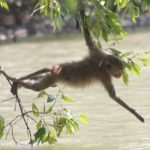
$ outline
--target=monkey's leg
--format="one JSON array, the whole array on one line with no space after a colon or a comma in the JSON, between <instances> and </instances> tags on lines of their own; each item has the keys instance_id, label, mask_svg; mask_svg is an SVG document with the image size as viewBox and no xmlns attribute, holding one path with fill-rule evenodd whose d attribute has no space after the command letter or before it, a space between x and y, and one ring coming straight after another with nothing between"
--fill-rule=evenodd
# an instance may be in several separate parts
<instances>
[{"instance_id":1,"label":"monkey's leg","mask_svg":"<svg viewBox=\"0 0 150 150\"><path fill-rule=\"evenodd\" d=\"M46 68L42 69L30 74L25 76L18 79L11 78L10 80L13 82L11 89L11 93L15 95L16 95L18 87L18 85L22 87L36 91L40 91L45 89L49 87L49 86L53 87L57 85L55 85L56 79L56 75L58 75L61 71L62 67L60 65L56 65L51 68ZM6 75L8 76L7 73Z\"/></svg>"},{"instance_id":2,"label":"monkey's leg","mask_svg":"<svg viewBox=\"0 0 150 150\"><path fill-rule=\"evenodd\" d=\"M22 77L17 80L22 80L27 79L34 78L39 75L43 73L50 72L52 72L53 68L44 68L42 69L37 71Z\"/></svg>"},{"instance_id":3,"label":"monkey's leg","mask_svg":"<svg viewBox=\"0 0 150 150\"><path fill-rule=\"evenodd\" d=\"M59 74L60 73L62 68L61 65L55 65L52 67L44 68L42 69L27 75L22 77L17 80L21 80L28 79L37 78L35 77L43 73L49 72L55 74Z\"/></svg>"},{"instance_id":4,"label":"monkey's leg","mask_svg":"<svg viewBox=\"0 0 150 150\"><path fill-rule=\"evenodd\" d=\"M36 91L40 91L45 89L49 87L49 86L53 86L55 84L56 80L55 75L49 72L41 74L38 76L36 76L30 79L29 77L29 79L19 80L17 81L18 85L20 85L22 87Z\"/></svg>"},{"instance_id":5,"label":"monkey's leg","mask_svg":"<svg viewBox=\"0 0 150 150\"><path fill-rule=\"evenodd\" d=\"M31 89L37 91L38 91L48 88L50 86L55 86L56 79L56 75L57 75L61 72L62 68L60 65L56 65L51 68L47 68L40 70L28 75L18 79L18 81L16 82L20 83L18 84L26 88Z\"/></svg>"}]
</instances>

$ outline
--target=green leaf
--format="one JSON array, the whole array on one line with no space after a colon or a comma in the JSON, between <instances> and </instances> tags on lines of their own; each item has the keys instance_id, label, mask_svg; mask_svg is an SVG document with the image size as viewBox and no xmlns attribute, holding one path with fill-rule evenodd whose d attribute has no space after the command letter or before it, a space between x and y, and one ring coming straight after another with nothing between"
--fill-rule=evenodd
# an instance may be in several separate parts
<instances>
[{"instance_id":1,"label":"green leaf","mask_svg":"<svg viewBox=\"0 0 150 150\"><path fill-rule=\"evenodd\" d=\"M53 106L50 106L48 110L47 109L47 113L51 113L53 109Z\"/></svg>"},{"instance_id":2,"label":"green leaf","mask_svg":"<svg viewBox=\"0 0 150 150\"><path fill-rule=\"evenodd\" d=\"M37 124L36 126L37 130L41 128L42 126L42 121L40 120Z\"/></svg>"},{"instance_id":3,"label":"green leaf","mask_svg":"<svg viewBox=\"0 0 150 150\"><path fill-rule=\"evenodd\" d=\"M80 116L79 116L82 123L87 124L88 122L87 118L84 114L80 114Z\"/></svg>"},{"instance_id":4,"label":"green leaf","mask_svg":"<svg viewBox=\"0 0 150 150\"><path fill-rule=\"evenodd\" d=\"M116 4L118 8L121 9L125 7L126 7L127 3L127 0L115 0L114 2L115 6Z\"/></svg>"},{"instance_id":5,"label":"green leaf","mask_svg":"<svg viewBox=\"0 0 150 150\"><path fill-rule=\"evenodd\" d=\"M71 134L72 132L72 130L70 124L68 120L66 120L66 134Z\"/></svg>"},{"instance_id":6,"label":"green leaf","mask_svg":"<svg viewBox=\"0 0 150 150\"><path fill-rule=\"evenodd\" d=\"M124 70L122 74L122 77L125 84L128 85L129 79L128 78L128 74L126 70Z\"/></svg>"},{"instance_id":7,"label":"green leaf","mask_svg":"<svg viewBox=\"0 0 150 150\"><path fill-rule=\"evenodd\" d=\"M132 61L131 64L132 64L131 71L134 75L140 75L141 67L139 65Z\"/></svg>"},{"instance_id":8,"label":"green leaf","mask_svg":"<svg viewBox=\"0 0 150 150\"><path fill-rule=\"evenodd\" d=\"M143 53L147 54L150 54L150 50L146 51Z\"/></svg>"},{"instance_id":9,"label":"green leaf","mask_svg":"<svg viewBox=\"0 0 150 150\"><path fill-rule=\"evenodd\" d=\"M72 103L74 101L72 99L64 95L62 95L63 100L69 103Z\"/></svg>"},{"instance_id":10,"label":"green leaf","mask_svg":"<svg viewBox=\"0 0 150 150\"><path fill-rule=\"evenodd\" d=\"M69 11L69 12L74 13L77 9L78 4L78 0L64 0L64 3L66 7Z\"/></svg>"},{"instance_id":11,"label":"green leaf","mask_svg":"<svg viewBox=\"0 0 150 150\"><path fill-rule=\"evenodd\" d=\"M121 8L124 8L127 4L127 0L121 0L120 5Z\"/></svg>"},{"instance_id":12,"label":"green leaf","mask_svg":"<svg viewBox=\"0 0 150 150\"><path fill-rule=\"evenodd\" d=\"M53 129L51 129L50 128L49 133L47 137L47 140L49 144L52 144L56 142L57 140L56 135Z\"/></svg>"},{"instance_id":13,"label":"green leaf","mask_svg":"<svg viewBox=\"0 0 150 150\"><path fill-rule=\"evenodd\" d=\"M136 22L136 18L140 16L139 15L140 12L138 7L131 3L129 9L130 16L133 22L135 23Z\"/></svg>"},{"instance_id":14,"label":"green leaf","mask_svg":"<svg viewBox=\"0 0 150 150\"><path fill-rule=\"evenodd\" d=\"M32 103L32 109L34 116L38 117L39 115L39 110L37 106L35 105L37 104Z\"/></svg>"},{"instance_id":15,"label":"green leaf","mask_svg":"<svg viewBox=\"0 0 150 150\"><path fill-rule=\"evenodd\" d=\"M0 6L5 9L8 10L9 10L8 4L3 0L0 0Z\"/></svg>"},{"instance_id":16,"label":"green leaf","mask_svg":"<svg viewBox=\"0 0 150 150\"><path fill-rule=\"evenodd\" d=\"M49 132L51 136L51 137L55 137L56 139L56 135L53 129L50 129Z\"/></svg>"},{"instance_id":17,"label":"green leaf","mask_svg":"<svg viewBox=\"0 0 150 150\"><path fill-rule=\"evenodd\" d=\"M5 123L4 119L1 115L0 118L0 140L2 138L4 133Z\"/></svg>"},{"instance_id":18,"label":"green leaf","mask_svg":"<svg viewBox=\"0 0 150 150\"><path fill-rule=\"evenodd\" d=\"M117 56L121 54L121 52L119 50L112 48L109 49L111 50L113 54Z\"/></svg>"},{"instance_id":19,"label":"green leaf","mask_svg":"<svg viewBox=\"0 0 150 150\"><path fill-rule=\"evenodd\" d=\"M48 95L47 99L47 103L49 103L55 100L55 97L52 95Z\"/></svg>"},{"instance_id":20,"label":"green leaf","mask_svg":"<svg viewBox=\"0 0 150 150\"><path fill-rule=\"evenodd\" d=\"M38 144L40 142L44 143L46 140L46 131L45 127L41 127L41 129L40 127L34 135L35 137L35 141L39 140L38 141Z\"/></svg>"},{"instance_id":21,"label":"green leaf","mask_svg":"<svg viewBox=\"0 0 150 150\"><path fill-rule=\"evenodd\" d=\"M73 133L77 132L78 128L79 129L77 121L73 118L69 119L71 118L67 118L67 120L70 126L71 132Z\"/></svg>"},{"instance_id":22,"label":"green leaf","mask_svg":"<svg viewBox=\"0 0 150 150\"><path fill-rule=\"evenodd\" d=\"M119 9L120 7L120 5L119 0L115 0L114 2L115 6L116 4Z\"/></svg>"},{"instance_id":23,"label":"green leaf","mask_svg":"<svg viewBox=\"0 0 150 150\"><path fill-rule=\"evenodd\" d=\"M42 98L48 95L45 91L41 91L37 96L37 98Z\"/></svg>"},{"instance_id":24,"label":"green leaf","mask_svg":"<svg viewBox=\"0 0 150 150\"><path fill-rule=\"evenodd\" d=\"M130 71L131 71L132 66L130 62L127 62L123 61L125 67Z\"/></svg>"},{"instance_id":25,"label":"green leaf","mask_svg":"<svg viewBox=\"0 0 150 150\"><path fill-rule=\"evenodd\" d=\"M41 137L41 142L42 144L46 142L47 142L47 138L46 129L44 133L43 131L43 135Z\"/></svg>"},{"instance_id":26,"label":"green leaf","mask_svg":"<svg viewBox=\"0 0 150 150\"><path fill-rule=\"evenodd\" d=\"M141 58L138 60L142 61L143 65L146 66L150 64L150 60L145 58Z\"/></svg>"},{"instance_id":27,"label":"green leaf","mask_svg":"<svg viewBox=\"0 0 150 150\"><path fill-rule=\"evenodd\" d=\"M59 135L61 134L63 129L66 124L66 117L62 116L63 117L56 117L54 121L54 127L56 131L57 135L57 136L61 136Z\"/></svg>"},{"instance_id":28,"label":"green leaf","mask_svg":"<svg viewBox=\"0 0 150 150\"><path fill-rule=\"evenodd\" d=\"M104 27L102 30L102 36L105 41L108 42L108 35L106 30L105 29Z\"/></svg>"},{"instance_id":29,"label":"green leaf","mask_svg":"<svg viewBox=\"0 0 150 150\"><path fill-rule=\"evenodd\" d=\"M120 55L120 59L130 56L132 54L129 52L126 52L122 53L122 55Z\"/></svg>"},{"instance_id":30,"label":"green leaf","mask_svg":"<svg viewBox=\"0 0 150 150\"><path fill-rule=\"evenodd\" d=\"M79 126L76 120L75 119L71 119L73 127L74 127L74 128L76 132L79 128Z\"/></svg>"}]
</instances>

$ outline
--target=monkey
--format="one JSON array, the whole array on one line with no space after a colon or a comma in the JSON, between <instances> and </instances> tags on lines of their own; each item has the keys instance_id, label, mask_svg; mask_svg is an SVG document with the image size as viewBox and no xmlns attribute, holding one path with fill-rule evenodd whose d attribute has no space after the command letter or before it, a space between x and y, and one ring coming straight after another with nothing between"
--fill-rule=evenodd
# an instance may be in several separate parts
<instances>
[{"instance_id":1,"label":"monkey","mask_svg":"<svg viewBox=\"0 0 150 150\"><path fill-rule=\"evenodd\" d=\"M15 94L17 86L15 85L19 85L28 89L34 90L35 91L39 91L43 90L60 82L66 84L70 86L79 87L84 87L94 82L101 82L111 98L130 112L142 122L144 122L144 118L138 114L135 110L130 107L117 96L115 90L112 80L112 77L119 78L120 78L123 72L124 68L122 61L112 54L108 54L96 45L91 35L87 25L86 22L86 15L84 9L83 9L81 10L80 11L80 17L83 35L84 35L85 42L89 50L89 53L87 57L86 57L82 60L78 61L59 64L52 67L45 68L41 70L37 71L26 76L16 80L12 86L11 90L13 94Z\"/></svg>"}]
</instances>

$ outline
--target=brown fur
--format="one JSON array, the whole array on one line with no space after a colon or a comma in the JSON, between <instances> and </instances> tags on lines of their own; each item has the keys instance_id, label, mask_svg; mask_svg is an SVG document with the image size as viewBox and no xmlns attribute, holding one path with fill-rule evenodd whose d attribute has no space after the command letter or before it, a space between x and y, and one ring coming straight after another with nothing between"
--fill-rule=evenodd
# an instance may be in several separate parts
<instances>
[{"instance_id":1,"label":"brown fur","mask_svg":"<svg viewBox=\"0 0 150 150\"><path fill-rule=\"evenodd\" d=\"M116 57L113 55L106 54L106 53L102 51L102 49L97 47L92 38L90 34L87 26L85 22L85 14L81 10L80 14L81 18L81 22L83 30L85 41L89 49L89 56L80 61L67 63L56 65L50 68L46 68L36 72L30 75L28 75L20 79L19 83L23 86L30 89L38 91L42 90L48 87L53 85L58 82L62 82L72 86L79 87L84 87L96 81L100 81L104 84L105 88L107 88L106 83L108 86L108 83L111 84L111 78L112 76L117 77L115 78L120 77L123 70L123 65L121 61Z\"/></svg>"},{"instance_id":2,"label":"brown fur","mask_svg":"<svg viewBox=\"0 0 150 150\"><path fill-rule=\"evenodd\" d=\"M62 82L68 85L74 86L77 87L83 87L88 85L96 81L101 82L104 86L108 93L111 98L130 112L141 121L144 122L144 121L143 117L138 114L135 110L130 107L125 103L118 97L117 97L112 81L112 77L119 78L121 75L123 71L124 67L121 61L117 58L115 56L104 53L101 48L99 49L94 42L90 34L87 26L85 20L86 16L83 10L80 11L80 12L82 28L83 28L83 32L86 43L89 49L89 56L82 60L77 62L65 63L53 66L54 67L49 68L45 68L43 69L28 75L19 79L15 79L15 81L13 85L12 86L11 92L15 95L17 92L17 88L19 83L23 87L37 91L43 90L51 86L53 86L58 82Z\"/></svg>"},{"instance_id":3,"label":"brown fur","mask_svg":"<svg viewBox=\"0 0 150 150\"><path fill-rule=\"evenodd\" d=\"M94 55L96 56L90 56L80 61L68 63L65 63L53 66L52 68L47 68L47 71L41 74L36 75L25 79L21 79L20 82L21 86L38 91L42 90L50 86L52 86L58 82L66 83L68 85L78 87L84 87L92 83L97 81L101 81L104 85L107 80L111 81L111 77L113 76L118 77L120 76L123 70L123 66L121 62L114 56L110 55L104 55L106 56L102 59L98 57L101 57L98 55ZM119 76L117 76L117 72L118 74Z\"/></svg>"},{"instance_id":4,"label":"brown fur","mask_svg":"<svg viewBox=\"0 0 150 150\"><path fill-rule=\"evenodd\" d=\"M111 78L111 72L109 72L110 70L106 67L106 63L107 59L109 60L111 56L110 55L106 55L104 59L99 59L99 57L100 56L96 55L93 57L88 57L82 60L83 61L69 63L61 64L60 65L61 69L60 73L56 75L56 81L64 82L72 86L76 86L83 87L93 82L98 81L103 81L107 79L107 78ZM119 66L116 62L116 64L114 64L114 68L112 68L112 71L116 72L116 73L123 69L122 64L121 65L119 60ZM113 65L113 60L111 65Z\"/></svg>"}]
</instances>

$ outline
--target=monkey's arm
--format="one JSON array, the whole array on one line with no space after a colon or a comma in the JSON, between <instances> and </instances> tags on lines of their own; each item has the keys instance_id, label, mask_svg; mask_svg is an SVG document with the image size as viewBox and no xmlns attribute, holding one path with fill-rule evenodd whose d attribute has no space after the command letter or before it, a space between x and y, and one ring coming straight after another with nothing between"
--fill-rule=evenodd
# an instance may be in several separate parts
<instances>
[{"instance_id":1,"label":"monkey's arm","mask_svg":"<svg viewBox=\"0 0 150 150\"><path fill-rule=\"evenodd\" d=\"M122 100L118 97L117 96L113 85L111 81L109 83L105 84L105 87L108 92L110 97L120 105L126 109L130 112L137 118L142 122L144 122L144 118L139 114L132 108L129 106Z\"/></svg>"}]
</instances>

